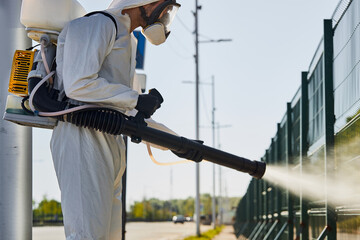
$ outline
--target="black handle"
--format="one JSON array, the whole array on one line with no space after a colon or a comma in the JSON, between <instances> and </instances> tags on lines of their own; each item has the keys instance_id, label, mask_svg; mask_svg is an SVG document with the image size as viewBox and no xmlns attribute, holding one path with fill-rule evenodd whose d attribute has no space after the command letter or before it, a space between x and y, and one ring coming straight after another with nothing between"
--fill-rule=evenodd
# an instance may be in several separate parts
<instances>
[{"instance_id":1,"label":"black handle","mask_svg":"<svg viewBox=\"0 0 360 240\"><path fill-rule=\"evenodd\" d=\"M145 126L147 126L146 122L145 121L145 115L143 112L139 111L138 112L134 118L134 121L138 123L137 124ZM164 102L164 100L162 96L158 90L154 88L149 90L149 94L153 96L157 97L160 103L160 104ZM135 143L139 143L142 141L141 137L138 136L138 134L135 134L131 136L131 141Z\"/></svg>"},{"instance_id":2,"label":"black handle","mask_svg":"<svg viewBox=\"0 0 360 240\"><path fill-rule=\"evenodd\" d=\"M164 101L163 97L162 96L158 90L154 88L149 90L149 94L154 96L158 98L160 103L163 103Z\"/></svg>"}]
</instances>

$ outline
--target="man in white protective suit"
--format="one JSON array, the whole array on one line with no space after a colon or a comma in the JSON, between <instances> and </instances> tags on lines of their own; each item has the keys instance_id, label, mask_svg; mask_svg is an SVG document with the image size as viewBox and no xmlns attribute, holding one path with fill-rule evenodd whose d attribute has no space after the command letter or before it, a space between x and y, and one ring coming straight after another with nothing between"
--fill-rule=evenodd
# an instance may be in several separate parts
<instances>
[{"instance_id":1,"label":"man in white protective suit","mask_svg":"<svg viewBox=\"0 0 360 240\"><path fill-rule=\"evenodd\" d=\"M149 94L140 94L135 90L134 75L135 71L136 39L131 32L136 28L142 27L143 33L149 42L158 45L165 41L169 33L169 27L176 11L181 6L174 0L114 0L106 11L73 20L65 26L58 39L57 52L57 75L56 88L60 90L60 98L65 99L71 103L80 105L89 103L112 108L127 114L134 109L143 112L148 119L160 106L159 99ZM122 233L122 206L121 202L122 176L125 170L125 146L122 136L114 136L90 129L78 127L70 123L59 122L52 134L51 147L54 164L61 192L61 201L64 219L65 232L67 240L74 240L87 239L120 240Z\"/></svg>"}]
</instances>

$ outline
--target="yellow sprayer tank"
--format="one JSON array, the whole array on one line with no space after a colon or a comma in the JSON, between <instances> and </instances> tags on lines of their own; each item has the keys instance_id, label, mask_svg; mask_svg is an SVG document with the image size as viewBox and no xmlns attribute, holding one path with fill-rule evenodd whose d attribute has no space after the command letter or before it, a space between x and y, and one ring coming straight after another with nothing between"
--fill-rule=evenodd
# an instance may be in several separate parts
<instances>
[{"instance_id":1,"label":"yellow sprayer tank","mask_svg":"<svg viewBox=\"0 0 360 240\"><path fill-rule=\"evenodd\" d=\"M30 51L16 50L15 54L14 55L13 61L10 78L8 91L16 95L21 96L27 96L28 94L28 84L27 79L28 75L32 68L35 52L36 51Z\"/></svg>"}]
</instances>

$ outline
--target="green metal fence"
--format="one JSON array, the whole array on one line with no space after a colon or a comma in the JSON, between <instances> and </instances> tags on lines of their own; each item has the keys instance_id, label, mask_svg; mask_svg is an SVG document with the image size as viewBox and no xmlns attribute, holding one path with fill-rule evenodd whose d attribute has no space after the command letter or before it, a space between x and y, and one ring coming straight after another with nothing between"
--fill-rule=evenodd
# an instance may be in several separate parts
<instances>
[{"instance_id":1,"label":"green metal fence","mask_svg":"<svg viewBox=\"0 0 360 240\"><path fill-rule=\"evenodd\" d=\"M360 198L358 188L350 198L354 198L353 202L342 205L333 206L328 200L329 196L328 187L329 181L335 179L341 171L345 171L349 167L360 169L360 0L344 0L339 2L331 20L324 20L324 34L310 64L308 71L301 73L301 85L291 102L287 103L287 111L278 125L278 130L261 160L270 165L286 166L288 173L306 174L309 166L316 171L320 183L325 187L319 190L317 197L310 201L303 196L304 191L301 186L291 192L265 180L252 180L245 195L238 205L234 227L238 239L330 239L360 239Z\"/></svg>"}]
</instances>

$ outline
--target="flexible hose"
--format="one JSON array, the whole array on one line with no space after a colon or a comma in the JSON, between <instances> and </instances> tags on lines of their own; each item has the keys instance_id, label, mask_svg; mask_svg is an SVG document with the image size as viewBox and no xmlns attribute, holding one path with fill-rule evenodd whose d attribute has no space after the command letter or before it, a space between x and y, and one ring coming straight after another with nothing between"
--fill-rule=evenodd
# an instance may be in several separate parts
<instances>
[{"instance_id":1,"label":"flexible hose","mask_svg":"<svg viewBox=\"0 0 360 240\"><path fill-rule=\"evenodd\" d=\"M35 95L37 91L41 86L43 84L53 75L54 75L55 71L51 72L38 83L31 92L29 100L30 109L36 114L40 116L47 117L55 117L71 113L77 111L79 111L87 109L95 109L97 108L102 109L103 107L96 105L84 105L71 108L64 110L53 112L38 112L35 108L33 104L33 100Z\"/></svg>"},{"instance_id":2,"label":"flexible hose","mask_svg":"<svg viewBox=\"0 0 360 240\"><path fill-rule=\"evenodd\" d=\"M45 41L43 41L45 40L41 41L41 55L44 66L47 73L48 74L50 74L50 68L49 68L45 53ZM49 79L49 82L52 87L53 84L53 80L51 76Z\"/></svg>"},{"instance_id":3,"label":"flexible hose","mask_svg":"<svg viewBox=\"0 0 360 240\"><path fill-rule=\"evenodd\" d=\"M40 116L47 117L57 117L59 120L72 123L76 125L76 126L90 128L106 133L116 135L120 135L123 129L123 121L124 117L123 114L115 110L106 108L96 105L84 105L71 108L64 110L53 112L38 112L35 108L33 102L34 97L37 91L55 72L53 71L45 77L38 82L31 92L29 100L30 109L36 114Z\"/></svg>"},{"instance_id":4,"label":"flexible hose","mask_svg":"<svg viewBox=\"0 0 360 240\"><path fill-rule=\"evenodd\" d=\"M55 71L50 72L50 69L45 55L46 41L42 39L41 44L41 55L44 66L47 73L47 77L46 75L34 88L31 92L29 99L29 101L30 109L37 115L45 117L57 117L63 115L64 115L78 111L81 111L87 109L101 109L105 108L97 105L84 105L71 108L64 110L57 111L53 112L38 112L35 108L33 104L33 100L36 93L39 88L48 80L51 87L53 85L53 81L52 77L55 73Z\"/></svg>"},{"instance_id":5,"label":"flexible hose","mask_svg":"<svg viewBox=\"0 0 360 240\"><path fill-rule=\"evenodd\" d=\"M52 72L51 72L45 77L35 86L30 95L29 102L30 108L34 113L37 112L33 104L33 99L36 92L42 84L46 82L51 76L55 74L55 71L54 71Z\"/></svg>"},{"instance_id":6,"label":"flexible hose","mask_svg":"<svg viewBox=\"0 0 360 240\"><path fill-rule=\"evenodd\" d=\"M70 113L87 109L102 108L104 108L103 107L95 105L84 105L80 106L64 110L56 112L38 112L38 115L46 117L56 117L61 115L65 115Z\"/></svg>"},{"instance_id":7,"label":"flexible hose","mask_svg":"<svg viewBox=\"0 0 360 240\"><path fill-rule=\"evenodd\" d=\"M156 161L155 157L153 155L150 144L148 143L146 143L147 147L148 153L153 163L155 163L157 165L164 166L168 166L180 164L187 163L192 162L188 160L184 160L173 162L167 163L163 163Z\"/></svg>"},{"instance_id":8,"label":"flexible hose","mask_svg":"<svg viewBox=\"0 0 360 240\"><path fill-rule=\"evenodd\" d=\"M28 109L25 105L25 103L29 98L29 96L27 96L23 98L21 102L21 106L24 111L31 115L34 115L34 113Z\"/></svg>"}]
</instances>

